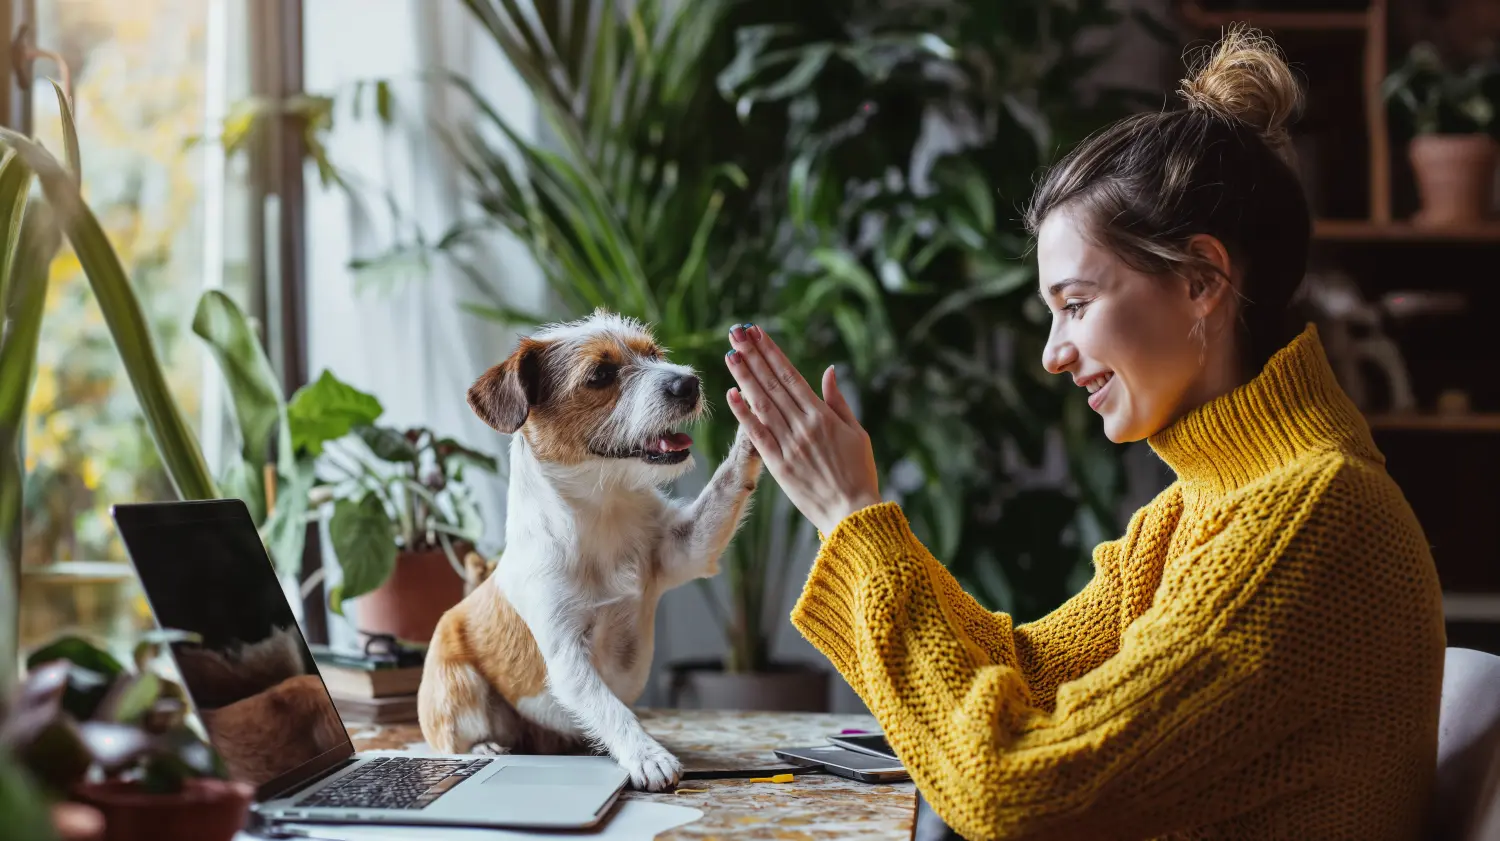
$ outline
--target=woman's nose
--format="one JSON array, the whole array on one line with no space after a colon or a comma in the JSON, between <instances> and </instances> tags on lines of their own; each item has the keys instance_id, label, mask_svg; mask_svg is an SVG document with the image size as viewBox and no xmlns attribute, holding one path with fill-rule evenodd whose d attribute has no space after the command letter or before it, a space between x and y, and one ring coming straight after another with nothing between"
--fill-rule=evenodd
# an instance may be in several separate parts
<instances>
[{"instance_id":1,"label":"woman's nose","mask_svg":"<svg viewBox=\"0 0 1500 841\"><path fill-rule=\"evenodd\" d=\"M1054 331L1044 348L1042 361L1045 369L1052 374L1061 374L1076 362L1077 356L1076 351L1071 343L1058 337Z\"/></svg>"}]
</instances>

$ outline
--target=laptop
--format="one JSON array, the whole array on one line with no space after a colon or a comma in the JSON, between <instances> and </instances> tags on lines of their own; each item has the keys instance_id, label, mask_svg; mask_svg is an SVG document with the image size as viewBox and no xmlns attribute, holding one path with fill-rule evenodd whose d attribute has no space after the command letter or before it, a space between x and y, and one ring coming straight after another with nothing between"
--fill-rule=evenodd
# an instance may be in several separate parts
<instances>
[{"instance_id":1,"label":"laptop","mask_svg":"<svg viewBox=\"0 0 1500 841\"><path fill-rule=\"evenodd\" d=\"M248 781L257 788L253 808L258 823L324 823L423 826L461 826L530 829L590 829L601 822L628 783L628 774L608 756L369 755L356 752L327 691L245 504L239 499L115 505L110 510L159 627L197 634L195 642L171 644L170 652L210 739L233 778Z\"/></svg>"}]
</instances>

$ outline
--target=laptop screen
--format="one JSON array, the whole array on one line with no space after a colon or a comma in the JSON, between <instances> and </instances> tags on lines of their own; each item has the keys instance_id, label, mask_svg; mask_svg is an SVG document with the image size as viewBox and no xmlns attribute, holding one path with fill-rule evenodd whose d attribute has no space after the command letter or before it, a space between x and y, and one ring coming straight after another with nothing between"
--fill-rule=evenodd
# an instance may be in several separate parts
<instances>
[{"instance_id":1,"label":"laptop screen","mask_svg":"<svg viewBox=\"0 0 1500 841\"><path fill-rule=\"evenodd\" d=\"M233 778L255 784L262 799L329 768L354 753L352 745L323 682L246 507L238 500L206 501L114 506L111 511L160 627L196 633L202 641L173 644L172 655L210 739Z\"/></svg>"}]
</instances>

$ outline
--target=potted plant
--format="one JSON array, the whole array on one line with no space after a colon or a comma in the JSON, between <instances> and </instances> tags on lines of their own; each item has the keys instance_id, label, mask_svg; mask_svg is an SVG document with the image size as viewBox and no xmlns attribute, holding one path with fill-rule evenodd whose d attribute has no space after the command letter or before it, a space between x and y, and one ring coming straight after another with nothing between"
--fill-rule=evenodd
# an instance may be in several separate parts
<instances>
[{"instance_id":1,"label":"potted plant","mask_svg":"<svg viewBox=\"0 0 1500 841\"><path fill-rule=\"evenodd\" d=\"M1491 211L1497 151L1494 135L1496 82L1500 80L1500 68L1492 61L1476 62L1460 73L1449 69L1433 44L1422 42L1412 48L1403 63L1382 82L1383 97L1402 107L1412 121L1413 136L1407 150L1416 178L1421 209L1411 218L1414 224L1431 227L1472 224L1482 220Z\"/></svg>"},{"instance_id":2,"label":"potted plant","mask_svg":"<svg viewBox=\"0 0 1500 841\"><path fill-rule=\"evenodd\" d=\"M219 757L195 729L183 687L152 670L160 642L187 636L157 634L137 646L133 670L81 637L63 637L28 657L28 672L5 721L0 740L52 800L70 800L93 808L103 819L103 841L228 841L245 825L255 790L247 783L230 780Z\"/></svg>"},{"instance_id":3,"label":"potted plant","mask_svg":"<svg viewBox=\"0 0 1500 841\"><path fill-rule=\"evenodd\" d=\"M244 499L283 578L295 581L300 570L306 523L327 521L331 547L343 573L343 583L329 592L330 607L342 616L345 601L359 598L359 630L371 634L388 634L409 642L426 643L441 613L463 597L466 555L475 551L484 525L463 477L466 469L498 472L496 459L424 428L399 429L379 424L384 410L378 399L343 382L327 370L286 401L250 319L222 292L210 290L199 301L192 328L209 347L226 379L241 443L240 459L230 461L219 481L226 495ZM304 596L323 579L317 575L299 583Z\"/></svg>"},{"instance_id":4,"label":"potted plant","mask_svg":"<svg viewBox=\"0 0 1500 841\"><path fill-rule=\"evenodd\" d=\"M344 603L357 598L357 627L364 634L387 634L399 640L421 644L428 642L442 613L464 597L468 556L475 552L483 532L483 521L465 477L466 469L495 473L500 469L496 459L421 427L399 428L378 424L384 410L376 398L342 383L325 371L319 380L299 390L289 405L294 448L318 455L319 483L312 491L309 505L327 520L329 541L344 578L330 593L330 608L342 616Z\"/></svg>"}]
</instances>

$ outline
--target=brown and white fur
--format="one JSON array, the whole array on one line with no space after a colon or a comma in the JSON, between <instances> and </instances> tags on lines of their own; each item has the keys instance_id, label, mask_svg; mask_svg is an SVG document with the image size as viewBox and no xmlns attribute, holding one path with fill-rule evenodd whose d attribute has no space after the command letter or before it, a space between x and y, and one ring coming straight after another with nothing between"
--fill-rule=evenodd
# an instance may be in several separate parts
<instances>
[{"instance_id":1,"label":"brown and white fur","mask_svg":"<svg viewBox=\"0 0 1500 841\"><path fill-rule=\"evenodd\" d=\"M629 772L634 787L660 791L679 781L679 760L648 734L630 708L645 688L653 656L655 611L661 594L696 578L716 575L720 556L741 524L762 465L743 430L702 493L691 502L669 498L661 488L691 468L692 460L676 431L702 416L704 405L698 378L690 368L671 363L641 324L601 311L581 321L550 326L522 341L512 356L480 377L467 394L471 408L497 430L512 434L505 552L492 574L441 619L430 644L418 698L421 730L430 746L443 753L558 753L592 748L606 752Z\"/></svg>"}]
</instances>

